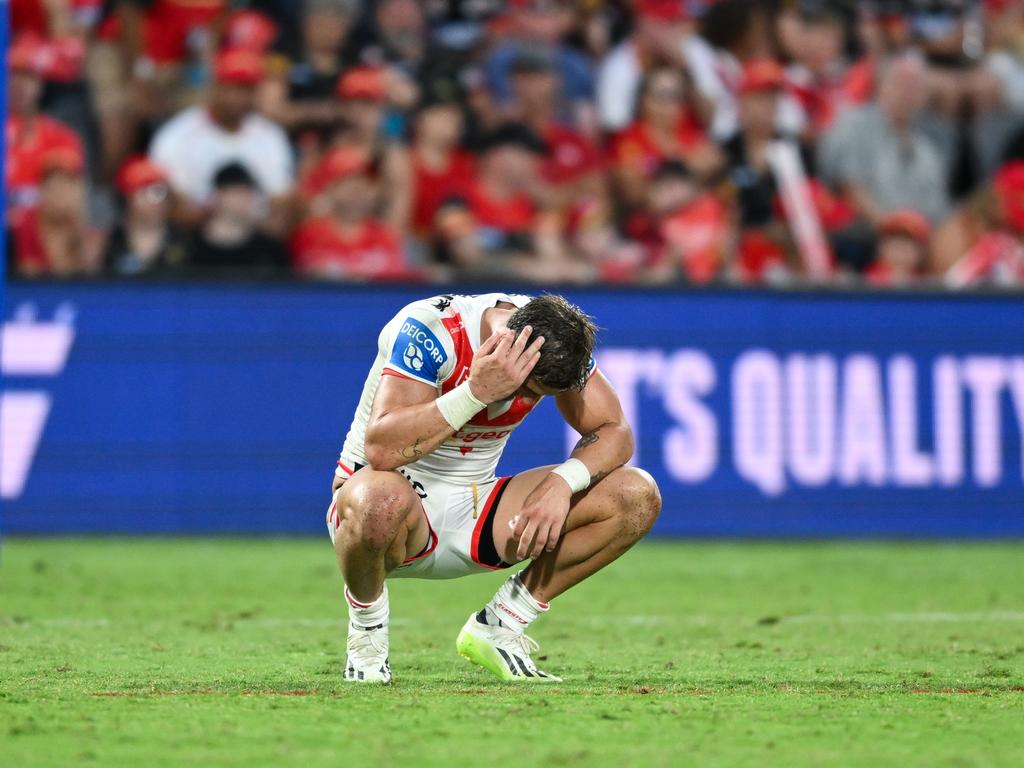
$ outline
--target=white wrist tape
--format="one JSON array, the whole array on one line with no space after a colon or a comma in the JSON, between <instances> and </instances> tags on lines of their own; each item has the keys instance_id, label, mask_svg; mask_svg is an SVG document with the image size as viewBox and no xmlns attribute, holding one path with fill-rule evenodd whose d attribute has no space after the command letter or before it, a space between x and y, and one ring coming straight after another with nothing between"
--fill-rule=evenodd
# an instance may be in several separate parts
<instances>
[{"instance_id":1,"label":"white wrist tape","mask_svg":"<svg viewBox=\"0 0 1024 768\"><path fill-rule=\"evenodd\" d=\"M454 430L458 431L477 413L487 405L474 396L469 385L468 379L449 392L438 397L435 402L442 416Z\"/></svg>"},{"instance_id":2,"label":"white wrist tape","mask_svg":"<svg viewBox=\"0 0 1024 768\"><path fill-rule=\"evenodd\" d=\"M579 492L589 487L591 482L591 475L587 467L581 460L575 458L571 458L551 471L555 474L563 478L568 484L574 494Z\"/></svg>"}]
</instances>

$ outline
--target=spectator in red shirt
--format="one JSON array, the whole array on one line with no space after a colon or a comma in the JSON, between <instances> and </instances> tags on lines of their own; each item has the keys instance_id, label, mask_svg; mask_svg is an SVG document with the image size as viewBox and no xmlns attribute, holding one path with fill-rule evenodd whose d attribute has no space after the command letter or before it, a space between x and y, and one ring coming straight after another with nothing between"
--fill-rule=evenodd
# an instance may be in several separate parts
<instances>
[{"instance_id":1,"label":"spectator in red shirt","mask_svg":"<svg viewBox=\"0 0 1024 768\"><path fill-rule=\"evenodd\" d=\"M546 146L541 172L553 195L555 204L566 212L577 202L584 202L594 197L604 199L608 196L603 173L604 167L599 150L583 133L564 123L559 116L563 111L559 100L561 92L557 63L552 52L544 48L520 46L520 51L512 63L512 113L542 139Z\"/></svg>"},{"instance_id":2,"label":"spectator in red shirt","mask_svg":"<svg viewBox=\"0 0 1024 768\"><path fill-rule=\"evenodd\" d=\"M38 40L30 36L22 36L13 42L8 52L8 112L5 129L5 179L7 198L6 226L15 229L24 215L34 209L38 202L41 177L41 159L49 151L60 148L68 149L80 157L84 155L82 145L78 137L70 128L38 111L43 85L42 73L45 65L46 51Z\"/></svg>"},{"instance_id":3,"label":"spectator in red shirt","mask_svg":"<svg viewBox=\"0 0 1024 768\"><path fill-rule=\"evenodd\" d=\"M187 108L200 100L216 45L213 26L227 9L229 0L122 0L118 5L118 24L128 71L131 75L132 105L136 118L143 122L157 122L172 113Z\"/></svg>"},{"instance_id":4,"label":"spectator in red shirt","mask_svg":"<svg viewBox=\"0 0 1024 768\"><path fill-rule=\"evenodd\" d=\"M944 223L935 238L936 261L947 285L956 288L985 284L1008 285L1024 285L1024 161L1016 160L1003 165L969 205L964 206Z\"/></svg>"},{"instance_id":5,"label":"spectator in red shirt","mask_svg":"<svg viewBox=\"0 0 1024 768\"><path fill-rule=\"evenodd\" d=\"M878 230L878 239L874 261L865 272L865 279L870 285L896 287L910 285L921 279L927 266L931 229L928 220L918 212L910 209L901 209L887 214L880 223Z\"/></svg>"},{"instance_id":6,"label":"spectator in red shirt","mask_svg":"<svg viewBox=\"0 0 1024 768\"><path fill-rule=\"evenodd\" d=\"M808 119L808 131L813 137L830 128L843 108L869 101L873 88L873 67L866 58L851 68L845 57L847 19L840 7L824 3L801 9L797 26L798 32L794 40L795 62L788 68L787 73L792 92L801 105Z\"/></svg>"},{"instance_id":7,"label":"spectator in red shirt","mask_svg":"<svg viewBox=\"0 0 1024 768\"><path fill-rule=\"evenodd\" d=\"M547 146L524 124L506 123L486 134L479 143L478 172L463 201L450 201L442 209L439 221L444 248L458 267L470 277L517 277L540 281L571 279L575 266L569 256L560 215L551 208L547 191L540 174L541 164Z\"/></svg>"},{"instance_id":8,"label":"spectator in red shirt","mask_svg":"<svg viewBox=\"0 0 1024 768\"><path fill-rule=\"evenodd\" d=\"M78 151L65 147L55 147L42 154L39 164L41 177L38 207L25 213L13 230L15 272L23 276L77 277L97 273L101 266L104 236L88 224L86 213L86 189L83 158Z\"/></svg>"},{"instance_id":9,"label":"spectator in red shirt","mask_svg":"<svg viewBox=\"0 0 1024 768\"><path fill-rule=\"evenodd\" d=\"M373 217L378 195L377 182L372 176L363 155L352 148L338 148L329 152L315 176L324 187L324 198L330 205L328 215L308 218L296 231L291 244L293 266L299 274L313 278L368 280L412 278L416 273L405 263L400 237L383 222Z\"/></svg>"},{"instance_id":10,"label":"spectator in red shirt","mask_svg":"<svg viewBox=\"0 0 1024 768\"><path fill-rule=\"evenodd\" d=\"M446 92L440 84L420 107L415 117L411 153L414 180L413 193L412 231L419 238L428 239L439 208L449 198L465 195L474 178L475 164L473 156L460 148L464 121L454 84L448 83Z\"/></svg>"},{"instance_id":11,"label":"spectator in red shirt","mask_svg":"<svg viewBox=\"0 0 1024 768\"><path fill-rule=\"evenodd\" d=\"M494 130L483 138L479 150L479 172L468 192L469 208L477 224L486 250L491 251L522 248L528 251L537 244L531 242L541 213L546 203L545 192L540 175L540 163L547 146L530 129L521 124L507 123Z\"/></svg>"},{"instance_id":12,"label":"spectator in red shirt","mask_svg":"<svg viewBox=\"0 0 1024 768\"><path fill-rule=\"evenodd\" d=\"M212 25L219 15L228 5L227 0L130 0L122 3L122 24L126 27L123 32L129 41L130 49L149 64L157 66L180 65L191 56L198 56L210 52L203 46L212 46L214 42Z\"/></svg>"},{"instance_id":13,"label":"spectator in red shirt","mask_svg":"<svg viewBox=\"0 0 1024 768\"><path fill-rule=\"evenodd\" d=\"M732 229L726 206L712 194L704 190L699 180L683 162L669 159L658 168L649 187L646 212L631 219L631 227L635 236L648 246L648 260L640 278L646 282L663 283L682 279L692 283L703 284L715 279L729 266L732 243Z\"/></svg>"},{"instance_id":14,"label":"spectator in red shirt","mask_svg":"<svg viewBox=\"0 0 1024 768\"><path fill-rule=\"evenodd\" d=\"M343 126L336 135L334 146L347 146L357 148L379 171L380 194L383 206L381 217L396 232L408 231L412 204L412 168L408 148L385 131L385 118L393 90L404 91L404 82L391 70L381 67L359 66L347 70L338 81L337 94L342 103L341 115Z\"/></svg>"},{"instance_id":15,"label":"spectator in red shirt","mask_svg":"<svg viewBox=\"0 0 1024 768\"><path fill-rule=\"evenodd\" d=\"M687 93L686 82L680 70L669 67L661 67L652 71L645 79L641 88L639 119L613 139L611 152L620 191L628 206L642 206L646 198L648 181L664 161L673 160L685 163L698 177L709 178L722 167L722 154L707 137L703 129L686 107Z\"/></svg>"},{"instance_id":16,"label":"spectator in red shirt","mask_svg":"<svg viewBox=\"0 0 1024 768\"><path fill-rule=\"evenodd\" d=\"M73 128L82 140L86 149L87 167L91 172L95 167L95 150L99 145L93 108L93 97L84 78L89 38L101 15L103 0L13 0L10 4L11 31L14 38L26 35L34 37L45 50L44 64L42 74L47 84L42 105L47 113Z\"/></svg>"}]
</instances>

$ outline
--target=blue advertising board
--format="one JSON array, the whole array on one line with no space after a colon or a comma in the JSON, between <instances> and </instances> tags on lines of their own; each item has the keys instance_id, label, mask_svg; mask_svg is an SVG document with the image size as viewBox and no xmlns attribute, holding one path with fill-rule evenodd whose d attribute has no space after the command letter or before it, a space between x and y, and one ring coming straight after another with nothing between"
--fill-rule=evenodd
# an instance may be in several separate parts
<instances>
[{"instance_id":1,"label":"blue advertising board","mask_svg":"<svg viewBox=\"0 0 1024 768\"><path fill-rule=\"evenodd\" d=\"M9 0L0 0L0 48L6 61L9 45ZM4 308L7 268L7 238L3 236L0 240L0 317L4 317ZM6 126L7 122L6 112L7 108L7 70L5 66L0 73L0 122ZM6 151L0 154L0 178L6 179ZM0 184L0 210L6 211L6 189L4 184ZM3 527L2 507L0 507L0 533Z\"/></svg>"},{"instance_id":2,"label":"blue advertising board","mask_svg":"<svg viewBox=\"0 0 1024 768\"><path fill-rule=\"evenodd\" d=\"M1024 307L1022 298L580 290L567 293L603 326L598 366L617 388L638 438L635 461L658 478L666 506L655 532L666 535L995 537L1024 535ZM260 532L320 533L334 465L382 327L404 304L431 293L430 288L191 284L20 284L10 285L2 345L4 381L0 412L0 485L7 533L104 532L159 533ZM500 468L505 473L562 460L574 439L547 402L514 434Z\"/></svg>"}]
</instances>

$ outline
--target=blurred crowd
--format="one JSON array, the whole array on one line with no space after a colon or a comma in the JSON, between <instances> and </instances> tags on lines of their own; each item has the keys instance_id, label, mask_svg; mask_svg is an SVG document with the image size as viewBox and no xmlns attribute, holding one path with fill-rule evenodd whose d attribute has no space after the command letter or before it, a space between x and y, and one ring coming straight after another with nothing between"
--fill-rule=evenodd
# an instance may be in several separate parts
<instances>
[{"instance_id":1,"label":"blurred crowd","mask_svg":"<svg viewBox=\"0 0 1024 768\"><path fill-rule=\"evenodd\" d=\"M295 275L328 280L511 280L551 283L865 283L871 285L1024 285L1024 0L690 0L10 0L5 218L10 272L22 276Z\"/></svg>"}]
</instances>

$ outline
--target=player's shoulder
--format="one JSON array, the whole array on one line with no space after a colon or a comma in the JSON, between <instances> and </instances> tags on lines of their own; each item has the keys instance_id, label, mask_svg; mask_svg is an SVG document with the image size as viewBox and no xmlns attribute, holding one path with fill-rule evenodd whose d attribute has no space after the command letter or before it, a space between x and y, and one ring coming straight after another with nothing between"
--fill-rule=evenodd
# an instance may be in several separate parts
<instances>
[{"instance_id":1,"label":"player's shoulder","mask_svg":"<svg viewBox=\"0 0 1024 768\"><path fill-rule=\"evenodd\" d=\"M532 296L521 294L512 293L494 292L495 293L479 294L467 296L455 297L462 300L467 306L482 312L485 309L493 307L500 303L509 303L518 308L523 306L532 300Z\"/></svg>"},{"instance_id":2,"label":"player's shoulder","mask_svg":"<svg viewBox=\"0 0 1024 768\"><path fill-rule=\"evenodd\" d=\"M501 303L509 303L516 307L521 307L530 301L532 297L520 294L498 293L472 295L452 294L442 294L414 301L402 307L393 317L388 326L397 332L408 331L412 328L422 328L448 346L451 341L451 337L463 328L479 322L484 311Z\"/></svg>"},{"instance_id":3,"label":"player's shoulder","mask_svg":"<svg viewBox=\"0 0 1024 768\"><path fill-rule=\"evenodd\" d=\"M453 295L439 295L413 301L401 308L395 316L395 320L410 316L420 321L439 328L443 326L442 319L452 314L451 309L457 298Z\"/></svg>"},{"instance_id":4,"label":"player's shoulder","mask_svg":"<svg viewBox=\"0 0 1024 768\"><path fill-rule=\"evenodd\" d=\"M451 295L441 295L414 301L404 306L395 314L382 335L383 351L387 359L383 372L432 384L436 384L448 374L455 356L455 351L452 330L457 321L451 309L455 297Z\"/></svg>"}]
</instances>

